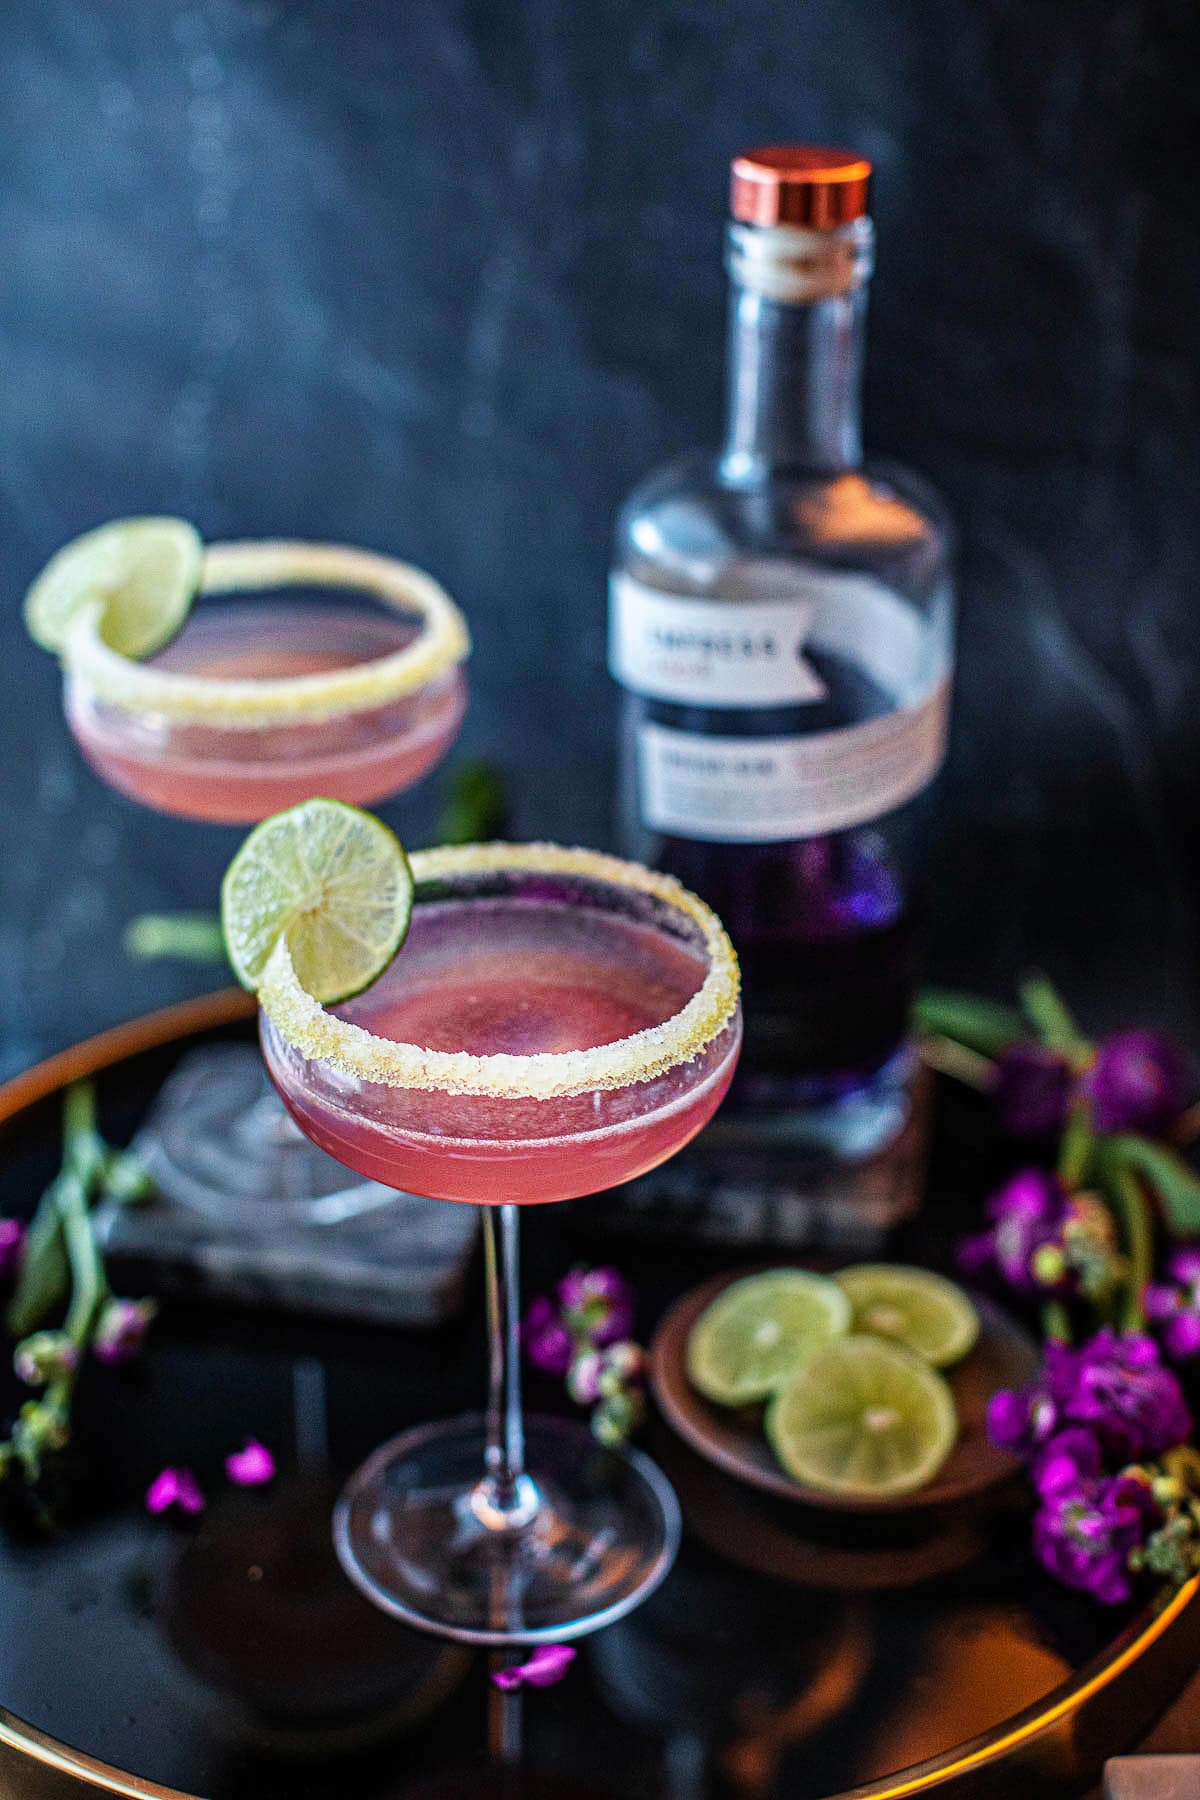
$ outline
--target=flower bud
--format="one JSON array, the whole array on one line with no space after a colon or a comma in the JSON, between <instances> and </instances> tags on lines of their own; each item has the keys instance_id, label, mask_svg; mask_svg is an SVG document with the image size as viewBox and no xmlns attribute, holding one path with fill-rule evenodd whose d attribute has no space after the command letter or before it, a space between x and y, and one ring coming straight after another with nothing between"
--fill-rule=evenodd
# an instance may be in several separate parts
<instances>
[{"instance_id":1,"label":"flower bud","mask_svg":"<svg viewBox=\"0 0 1200 1800\"><path fill-rule=\"evenodd\" d=\"M73 1372L78 1366L79 1356L77 1348L65 1332L60 1330L44 1330L36 1332L22 1340L15 1348L13 1360L14 1369L18 1377L27 1387L42 1387L62 1376Z\"/></svg>"}]
</instances>

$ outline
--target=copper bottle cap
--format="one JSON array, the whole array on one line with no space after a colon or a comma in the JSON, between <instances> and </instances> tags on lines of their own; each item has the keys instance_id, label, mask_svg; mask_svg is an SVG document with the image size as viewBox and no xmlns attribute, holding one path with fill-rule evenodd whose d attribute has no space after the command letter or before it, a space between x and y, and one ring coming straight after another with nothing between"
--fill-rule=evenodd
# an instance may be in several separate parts
<instances>
[{"instance_id":1,"label":"copper bottle cap","mask_svg":"<svg viewBox=\"0 0 1200 1800\"><path fill-rule=\"evenodd\" d=\"M866 213L872 164L851 151L808 145L781 145L756 148L737 155L732 164L730 212L737 221L757 226L790 225L825 231L847 224Z\"/></svg>"}]
</instances>

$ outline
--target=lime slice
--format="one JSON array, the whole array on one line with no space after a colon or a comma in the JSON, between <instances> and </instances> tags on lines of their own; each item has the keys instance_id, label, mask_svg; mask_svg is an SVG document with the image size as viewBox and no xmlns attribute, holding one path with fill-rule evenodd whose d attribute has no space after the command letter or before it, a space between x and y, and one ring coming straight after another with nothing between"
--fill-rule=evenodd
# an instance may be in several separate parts
<instances>
[{"instance_id":1,"label":"lime slice","mask_svg":"<svg viewBox=\"0 0 1200 1800\"><path fill-rule=\"evenodd\" d=\"M769 1405L766 1422L767 1436L784 1471L805 1486L856 1499L885 1499L910 1493L927 1484L942 1467L954 1445L958 1430L955 1404L947 1383L927 1362L906 1349L876 1337L853 1335L831 1341L816 1351Z\"/></svg>"},{"instance_id":2,"label":"lime slice","mask_svg":"<svg viewBox=\"0 0 1200 1800\"><path fill-rule=\"evenodd\" d=\"M964 1292L948 1279L925 1269L887 1264L862 1264L841 1271L834 1278L849 1298L853 1311L853 1331L891 1339L921 1355L936 1368L944 1368L962 1360L974 1346L980 1329L978 1315Z\"/></svg>"},{"instance_id":3,"label":"lime slice","mask_svg":"<svg viewBox=\"0 0 1200 1800\"><path fill-rule=\"evenodd\" d=\"M369 985L388 965L404 941L411 917L414 883L407 857L395 833L371 815L335 800L311 799L265 820L247 838L225 872L221 897L222 925L228 956L241 984L255 990L269 956L282 935L286 937L296 975L307 993L324 1005L350 997Z\"/></svg>"},{"instance_id":4,"label":"lime slice","mask_svg":"<svg viewBox=\"0 0 1200 1800\"><path fill-rule=\"evenodd\" d=\"M724 1290L703 1312L690 1331L687 1347L687 1373L694 1387L708 1399L727 1405L742 1405L761 1400L791 1378L818 1347L849 1329L851 1307L843 1291L831 1280L804 1270L781 1269L743 1278Z\"/></svg>"},{"instance_id":5,"label":"lime slice","mask_svg":"<svg viewBox=\"0 0 1200 1800\"><path fill-rule=\"evenodd\" d=\"M116 520L72 540L52 557L25 595L24 616L28 632L42 648L61 654L71 623L85 606L96 603L101 611L99 634L110 648L128 658L142 658L163 647L179 631L200 586L203 545L198 533L185 521L164 516Z\"/></svg>"}]
</instances>

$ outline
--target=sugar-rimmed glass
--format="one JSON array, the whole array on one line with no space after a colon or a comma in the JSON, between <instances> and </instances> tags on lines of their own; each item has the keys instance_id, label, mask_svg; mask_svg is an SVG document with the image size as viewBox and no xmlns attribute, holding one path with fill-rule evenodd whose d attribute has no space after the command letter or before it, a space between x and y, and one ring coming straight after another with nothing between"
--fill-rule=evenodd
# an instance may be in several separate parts
<instances>
[{"instance_id":1,"label":"sugar-rimmed glass","mask_svg":"<svg viewBox=\"0 0 1200 1800\"><path fill-rule=\"evenodd\" d=\"M317 793L356 804L373 803L409 788L444 756L458 733L466 707L467 628L458 607L429 575L397 559L347 546L288 541L219 543L204 549L199 596L179 633L156 655L140 662L116 652L102 638L103 607L87 603L70 625L63 648L64 703L68 724L90 764L110 786L157 812L228 824L253 823ZM209 1052L203 1069L181 1072L141 1146L163 1193L226 1224L255 1229L272 1220L333 1225L392 1202L390 1192L373 1183L346 1184L342 1173L296 1132L254 1064L236 1053Z\"/></svg>"},{"instance_id":2,"label":"sugar-rimmed glass","mask_svg":"<svg viewBox=\"0 0 1200 1800\"><path fill-rule=\"evenodd\" d=\"M490 845L422 852L412 859L418 894L408 941L388 969L362 996L325 1010L300 987L284 941L275 948L260 988L262 1037L269 1071L295 1120L314 1141L360 1174L436 1198L479 1205L484 1227L490 1375L487 1414L421 1427L384 1446L354 1475L336 1511L335 1537L346 1571L377 1603L412 1625L469 1641L514 1645L579 1635L629 1611L664 1577L678 1544L678 1509L666 1480L641 1452L600 1446L584 1427L560 1419L523 1419L519 1380L518 1214L521 1206L570 1199L631 1179L669 1158L704 1126L730 1084L741 1040L736 961L716 915L671 879L597 853L533 846Z\"/></svg>"}]
</instances>

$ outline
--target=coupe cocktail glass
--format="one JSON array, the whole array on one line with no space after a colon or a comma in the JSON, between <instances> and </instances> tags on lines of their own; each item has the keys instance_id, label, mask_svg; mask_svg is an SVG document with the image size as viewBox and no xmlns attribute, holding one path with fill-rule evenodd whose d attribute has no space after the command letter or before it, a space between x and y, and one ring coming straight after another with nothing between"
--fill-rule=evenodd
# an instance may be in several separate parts
<instances>
[{"instance_id":1,"label":"coupe cocktail glass","mask_svg":"<svg viewBox=\"0 0 1200 1800\"><path fill-rule=\"evenodd\" d=\"M362 1175L435 1198L479 1205L484 1225L490 1378L487 1414L420 1427L383 1446L352 1478L337 1509L334 1535L347 1572L379 1605L413 1625L475 1643L518 1644L576 1636L626 1613L667 1573L678 1539L678 1509L666 1479L640 1452L602 1447L581 1424L522 1416L519 1385L518 1209L590 1194L632 1178L671 1157L706 1124L730 1083L741 1041L736 960L716 915L670 878L600 854L545 846L488 845L421 852L412 859L418 897L407 942L385 973L358 998L326 1011L300 988L284 941L275 948L260 989L262 1037L269 1071L294 1118L316 1143Z\"/></svg>"},{"instance_id":2,"label":"coupe cocktail glass","mask_svg":"<svg viewBox=\"0 0 1200 1800\"><path fill-rule=\"evenodd\" d=\"M211 546L203 555L201 595L179 635L152 659L140 663L112 651L100 637L101 608L87 606L68 632L63 656L67 720L88 761L109 784L156 811L224 823L251 823L316 794L361 805L406 790L443 757L456 736L465 710L466 690L461 664L469 644L462 616L440 587L422 572L384 556L339 546L266 542ZM284 588L357 590L378 604L295 597L277 602L226 597Z\"/></svg>"},{"instance_id":3,"label":"coupe cocktail glass","mask_svg":"<svg viewBox=\"0 0 1200 1800\"><path fill-rule=\"evenodd\" d=\"M101 605L88 603L70 626L63 649L65 716L90 765L113 787L158 812L231 824L255 822L316 794L361 805L406 790L443 757L458 733L465 709L468 636L462 615L439 585L419 570L386 556L344 546L270 541L212 545L203 554L200 597L178 635L152 659L136 662L105 645ZM273 1219L333 1224L391 1201L390 1194L372 1184L346 1185L343 1171L312 1151L245 1054L213 1050L200 1070L182 1075L155 1121L153 1142L142 1146L163 1192L226 1223L261 1226L265 1208Z\"/></svg>"}]
</instances>

